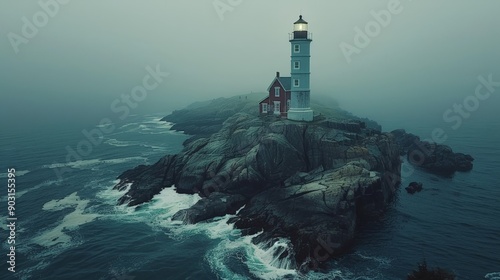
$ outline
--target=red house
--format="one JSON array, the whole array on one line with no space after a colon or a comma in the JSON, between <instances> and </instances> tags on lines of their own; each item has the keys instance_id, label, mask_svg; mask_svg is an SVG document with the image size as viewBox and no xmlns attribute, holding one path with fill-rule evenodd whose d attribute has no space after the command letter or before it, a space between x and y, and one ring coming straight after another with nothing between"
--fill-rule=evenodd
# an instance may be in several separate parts
<instances>
[{"instance_id":1,"label":"red house","mask_svg":"<svg viewBox=\"0 0 500 280\"><path fill-rule=\"evenodd\" d=\"M287 117L287 113L290 106L291 77L280 77L280 73L278 71L275 77L268 89L269 96L259 102L259 110L260 114L272 114L279 115L283 117Z\"/></svg>"}]
</instances>

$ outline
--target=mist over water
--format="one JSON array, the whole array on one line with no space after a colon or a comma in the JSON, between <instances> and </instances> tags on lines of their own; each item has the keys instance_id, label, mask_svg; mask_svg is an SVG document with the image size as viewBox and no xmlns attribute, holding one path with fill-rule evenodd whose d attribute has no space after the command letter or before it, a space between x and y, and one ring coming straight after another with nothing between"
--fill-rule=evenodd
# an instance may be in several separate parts
<instances>
[{"instance_id":1,"label":"mist over water","mask_svg":"<svg viewBox=\"0 0 500 280\"><path fill-rule=\"evenodd\" d=\"M175 211L194 203L196 199L166 191L150 205L138 210L115 208L114 203L119 194L110 191L113 181L121 172L140 164L152 164L165 154L178 152L187 136L168 130L170 125L157 121L163 116L192 102L255 92L265 92L276 72L288 77L290 70L290 45L288 36L299 14L303 15L313 35L311 55L311 95L329 95L336 99L342 108L380 123L385 131L402 128L425 139L432 138L434 129L441 129L446 137L444 144L475 157L474 170L447 180L417 171L402 182L423 181L425 190L420 196L408 197L403 192L382 224L369 225L351 254L333 263L329 276L341 279L396 279L407 272L422 257L457 272L462 279L494 278L499 274L498 259L498 209L497 170L500 164L500 120L498 116L500 84L500 1L445 0L441 1L377 0L368 2L342 1L245 1L210 0L197 2L152 0L145 1L95 0L81 1L43 0L39 1L0 1L0 179L4 180L7 167L16 166L22 187L17 191L26 230L19 256L25 271L17 278L43 275L42 279L84 278L109 279L124 271L150 278L168 273L186 277L274 279L290 274L299 277L283 263L270 268L273 253L251 245L247 238L237 238L234 230L224 223L228 217L197 227L184 228L173 225L167 220ZM67 147L75 149L84 136L83 131L96 130L104 119L116 126L89 155L74 162L66 163ZM139 243L152 254L141 263L139 253L128 249ZM66 166L72 170L63 181L58 179L53 167ZM45 24L34 24L47 9L52 13ZM140 98L130 97L139 85L148 89ZM84 272L75 275L69 264L86 266ZM65 224L71 229L60 236L62 247L55 238ZM107 241L120 239L125 245L111 248ZM124 257L111 264L106 262L114 253ZM25 39L21 44L13 44L12 33ZM185 271L185 262L195 263L193 271ZM347 53L342 44L356 48L355 52ZM272 250L284 250L285 239ZM211 262L209 258L224 258L227 262ZM135 234L129 240L124 228ZM99 248L100 255L93 258L94 248ZM36 31L26 27L27 21L36 27ZM50 245L46 252L39 243ZM373 24L378 22L380 28L374 31ZM160 260L169 260L167 268ZM387 12L397 6L397 13ZM191 238L181 240L183 233Z\"/></svg>"},{"instance_id":2,"label":"mist over water","mask_svg":"<svg viewBox=\"0 0 500 280\"><path fill-rule=\"evenodd\" d=\"M74 123L81 119L96 121L113 114L109 106L142 82L146 66L159 66L171 75L132 110L136 113L153 112L167 112L195 101L244 93L265 91L276 71L290 73L288 33L300 12L309 23L313 36L311 66L311 92L332 95L344 106L363 116L382 119L442 118L442 111L475 91L478 76L493 74L495 80L500 74L500 38L493 27L500 24L497 14L500 4L495 1L472 2L468 1L399 1L398 13L385 20L388 24L369 38L369 42L347 58L340 45L346 43L355 47L356 27L363 31L375 20L373 14L387 11L391 1L378 0L367 3L327 1L316 1L306 4L301 1L242 1L222 12L214 7L216 1L189 2L152 0L144 3L123 3L117 0L95 1L72 1L60 5L58 12L25 44L19 44L17 54L7 34L23 35L24 17L33 23L33 16L44 10L35 2L1 2L0 7L0 26L4 40L0 40L0 67L2 104L1 117L16 120L1 125L56 123ZM497 98L488 102L500 103Z\"/></svg>"}]
</instances>

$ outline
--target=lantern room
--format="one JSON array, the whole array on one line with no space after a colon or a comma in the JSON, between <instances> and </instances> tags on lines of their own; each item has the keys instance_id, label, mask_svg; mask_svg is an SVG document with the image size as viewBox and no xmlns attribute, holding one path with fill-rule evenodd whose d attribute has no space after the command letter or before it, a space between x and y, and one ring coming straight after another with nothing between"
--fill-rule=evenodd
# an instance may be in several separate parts
<instances>
[{"instance_id":1,"label":"lantern room","mask_svg":"<svg viewBox=\"0 0 500 280\"><path fill-rule=\"evenodd\" d=\"M293 39L307 39L308 37L308 24L304 19L303 21L302 15L300 15L298 20L294 23L294 26Z\"/></svg>"}]
</instances>

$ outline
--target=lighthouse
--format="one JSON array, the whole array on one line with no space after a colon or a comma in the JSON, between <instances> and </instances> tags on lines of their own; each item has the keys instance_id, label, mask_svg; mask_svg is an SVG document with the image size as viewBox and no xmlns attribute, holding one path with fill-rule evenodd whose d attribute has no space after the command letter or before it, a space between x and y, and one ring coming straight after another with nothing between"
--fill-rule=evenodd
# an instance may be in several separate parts
<instances>
[{"instance_id":1,"label":"lighthouse","mask_svg":"<svg viewBox=\"0 0 500 280\"><path fill-rule=\"evenodd\" d=\"M312 41L312 37L308 30L308 23L300 15L298 20L294 24L294 28L293 33L290 34L291 52L291 75L290 98L290 107L287 115L288 119L298 121L313 121L313 112L310 107L310 46Z\"/></svg>"},{"instance_id":2,"label":"lighthouse","mask_svg":"<svg viewBox=\"0 0 500 280\"><path fill-rule=\"evenodd\" d=\"M291 52L291 77L282 77L278 71L268 88L268 96L263 99L259 102L259 111L261 115L274 115L296 121L313 121L313 112L310 107L310 45L312 41L312 37L308 30L308 24L300 15L298 20L294 23L294 31L290 34Z\"/></svg>"}]
</instances>

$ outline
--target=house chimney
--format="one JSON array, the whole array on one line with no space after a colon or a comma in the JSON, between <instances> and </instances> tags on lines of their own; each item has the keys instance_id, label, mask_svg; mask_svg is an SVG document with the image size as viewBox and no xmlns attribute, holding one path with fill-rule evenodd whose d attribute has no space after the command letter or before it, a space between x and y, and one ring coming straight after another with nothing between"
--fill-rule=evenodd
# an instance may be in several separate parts
<instances>
[{"instance_id":1,"label":"house chimney","mask_svg":"<svg viewBox=\"0 0 500 280\"><path fill-rule=\"evenodd\" d=\"M276 72L276 77L279 78L280 76L280 72Z\"/></svg>"}]
</instances>

